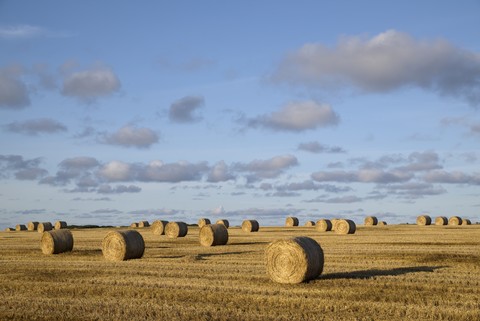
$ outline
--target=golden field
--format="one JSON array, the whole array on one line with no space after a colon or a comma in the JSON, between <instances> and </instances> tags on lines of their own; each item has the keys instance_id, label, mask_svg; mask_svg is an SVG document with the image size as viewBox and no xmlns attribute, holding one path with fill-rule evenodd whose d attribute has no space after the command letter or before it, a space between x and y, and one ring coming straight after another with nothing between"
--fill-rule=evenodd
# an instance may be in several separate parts
<instances>
[{"instance_id":1,"label":"golden field","mask_svg":"<svg viewBox=\"0 0 480 321\"><path fill-rule=\"evenodd\" d=\"M229 243L225 246L201 247L198 240L198 228L190 226L187 237L175 239L154 235L149 228L137 229L145 239L146 249L142 259L119 262L110 262L103 259L101 248L102 239L111 229L72 229L75 242L73 252L54 255L43 255L40 249L41 234L36 232L0 232L0 320L282 320L480 320L480 225L462 226L438 226L391 225L366 227L358 225L356 235L338 235L333 232L317 232L313 227L261 227L258 233L245 233L238 227L229 228ZM325 255L324 271L320 277L310 282L294 285L283 285L270 282L264 264L264 248L272 240L293 236L310 236L320 243Z\"/></svg>"}]
</instances>

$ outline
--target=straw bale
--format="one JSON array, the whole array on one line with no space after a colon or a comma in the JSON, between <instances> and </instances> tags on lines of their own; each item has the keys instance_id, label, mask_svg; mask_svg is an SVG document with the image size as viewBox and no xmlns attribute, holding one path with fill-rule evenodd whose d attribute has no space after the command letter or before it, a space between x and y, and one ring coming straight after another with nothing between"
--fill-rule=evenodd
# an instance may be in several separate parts
<instances>
[{"instance_id":1,"label":"straw bale","mask_svg":"<svg viewBox=\"0 0 480 321\"><path fill-rule=\"evenodd\" d=\"M332 229L332 222L328 219L321 219L316 222L315 229L322 232L331 231Z\"/></svg>"},{"instance_id":2,"label":"straw bale","mask_svg":"<svg viewBox=\"0 0 480 321\"><path fill-rule=\"evenodd\" d=\"M198 227L201 228L206 225L212 224L211 223L210 219L206 218L200 218L198 221Z\"/></svg>"},{"instance_id":3,"label":"straw bale","mask_svg":"<svg viewBox=\"0 0 480 321\"><path fill-rule=\"evenodd\" d=\"M221 224L225 225L225 226L228 230L229 226L229 221L226 219L220 219L222 220L218 220L217 219L216 224Z\"/></svg>"},{"instance_id":4,"label":"straw bale","mask_svg":"<svg viewBox=\"0 0 480 321\"><path fill-rule=\"evenodd\" d=\"M165 228L168 223L168 221L160 220L156 220L152 223L151 227L153 232L153 234L160 235L164 235L165 233Z\"/></svg>"},{"instance_id":5,"label":"straw bale","mask_svg":"<svg viewBox=\"0 0 480 321\"><path fill-rule=\"evenodd\" d=\"M346 219L340 219L342 220L338 220L336 224L335 231L338 234L354 234L356 231L356 225L352 220Z\"/></svg>"},{"instance_id":6,"label":"straw bale","mask_svg":"<svg viewBox=\"0 0 480 321\"><path fill-rule=\"evenodd\" d=\"M165 230L165 235L170 238L173 238L184 237L187 235L188 231L188 227L186 223L182 222L170 222L166 225Z\"/></svg>"},{"instance_id":7,"label":"straw bale","mask_svg":"<svg viewBox=\"0 0 480 321\"><path fill-rule=\"evenodd\" d=\"M225 225L221 224L209 224L202 227L199 232L199 241L202 246L210 246L223 245L227 244L229 235L228 234L228 230Z\"/></svg>"},{"instance_id":8,"label":"straw bale","mask_svg":"<svg viewBox=\"0 0 480 321\"><path fill-rule=\"evenodd\" d=\"M53 229L53 227L52 223L48 222L41 222L43 223L39 223L37 227L37 231L40 233L42 233L46 231L49 231Z\"/></svg>"},{"instance_id":9,"label":"straw bale","mask_svg":"<svg viewBox=\"0 0 480 321\"><path fill-rule=\"evenodd\" d=\"M56 221L54 225L54 229L56 230L63 229L67 228L67 223L64 221Z\"/></svg>"},{"instance_id":10,"label":"straw bale","mask_svg":"<svg viewBox=\"0 0 480 321\"><path fill-rule=\"evenodd\" d=\"M285 222L285 226L290 227L297 226L299 225L299 221L297 217L293 217L289 216L290 217L287 217Z\"/></svg>"},{"instance_id":11,"label":"straw bale","mask_svg":"<svg viewBox=\"0 0 480 321\"><path fill-rule=\"evenodd\" d=\"M423 226L427 225L431 225L431 217L427 215L421 215L417 217L416 222L417 225L421 225Z\"/></svg>"},{"instance_id":12,"label":"straw bale","mask_svg":"<svg viewBox=\"0 0 480 321\"><path fill-rule=\"evenodd\" d=\"M258 221L254 220L244 220L242 223L242 230L245 232L258 232L259 228L259 224Z\"/></svg>"},{"instance_id":13,"label":"straw bale","mask_svg":"<svg viewBox=\"0 0 480 321\"><path fill-rule=\"evenodd\" d=\"M58 230L45 231L42 235L41 242L41 249L44 254L57 254L72 251L74 245L74 241L73 236L70 230L66 229L60 229Z\"/></svg>"},{"instance_id":14,"label":"straw bale","mask_svg":"<svg viewBox=\"0 0 480 321\"><path fill-rule=\"evenodd\" d=\"M131 259L141 258L144 254L145 246L144 240L142 236L138 231L134 230L125 230L123 231L112 231L107 234L104 238L102 242L102 251L104 258L110 261L121 261Z\"/></svg>"},{"instance_id":15,"label":"straw bale","mask_svg":"<svg viewBox=\"0 0 480 321\"><path fill-rule=\"evenodd\" d=\"M439 216L435 218L435 225L448 225L448 218L444 216Z\"/></svg>"},{"instance_id":16,"label":"straw bale","mask_svg":"<svg viewBox=\"0 0 480 321\"><path fill-rule=\"evenodd\" d=\"M364 224L367 226L371 226L376 225L378 224L378 220L377 217L373 216L367 216L364 221Z\"/></svg>"},{"instance_id":17,"label":"straw bale","mask_svg":"<svg viewBox=\"0 0 480 321\"><path fill-rule=\"evenodd\" d=\"M37 230L39 223L40 222L36 222L30 221L32 222L28 222L27 227L28 231L33 231Z\"/></svg>"},{"instance_id":18,"label":"straw bale","mask_svg":"<svg viewBox=\"0 0 480 321\"><path fill-rule=\"evenodd\" d=\"M454 216L450 217L449 222L448 220L448 225L462 225L462 218L458 216Z\"/></svg>"}]
</instances>

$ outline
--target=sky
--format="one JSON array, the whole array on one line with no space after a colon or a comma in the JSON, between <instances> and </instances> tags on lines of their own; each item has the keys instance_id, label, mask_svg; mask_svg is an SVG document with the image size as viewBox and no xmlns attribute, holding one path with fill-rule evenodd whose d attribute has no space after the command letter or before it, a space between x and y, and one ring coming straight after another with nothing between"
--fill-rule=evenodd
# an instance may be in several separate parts
<instances>
[{"instance_id":1,"label":"sky","mask_svg":"<svg viewBox=\"0 0 480 321\"><path fill-rule=\"evenodd\" d=\"M70 224L124 225L135 221L160 219L194 223L200 218L227 219L236 226L246 219L257 219L261 225L282 225L287 215L297 216L301 222L326 218L350 218L360 225L368 214L390 223L414 223L417 215L458 216L480 221L480 1L211 1L44 1L0 0L0 225L2 229L31 221L65 220Z\"/></svg>"}]
</instances>

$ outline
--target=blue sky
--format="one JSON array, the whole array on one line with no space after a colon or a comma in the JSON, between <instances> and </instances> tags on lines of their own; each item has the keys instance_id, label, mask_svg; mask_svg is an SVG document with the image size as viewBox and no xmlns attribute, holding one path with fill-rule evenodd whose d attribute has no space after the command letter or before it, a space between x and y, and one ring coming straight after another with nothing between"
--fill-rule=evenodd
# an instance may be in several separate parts
<instances>
[{"instance_id":1,"label":"blue sky","mask_svg":"<svg viewBox=\"0 0 480 321\"><path fill-rule=\"evenodd\" d=\"M30 221L65 220L72 224L126 224L133 221L161 219L194 222L200 217L227 218L235 225L247 218L257 218L263 225L282 224L286 215L297 215L301 221L347 216L362 224L365 215L375 215L390 223L413 222L418 214L458 216L479 220L480 152L480 41L479 1L405 1L396 3L381 1L172 1L100 1L0 1L0 228Z\"/></svg>"}]
</instances>

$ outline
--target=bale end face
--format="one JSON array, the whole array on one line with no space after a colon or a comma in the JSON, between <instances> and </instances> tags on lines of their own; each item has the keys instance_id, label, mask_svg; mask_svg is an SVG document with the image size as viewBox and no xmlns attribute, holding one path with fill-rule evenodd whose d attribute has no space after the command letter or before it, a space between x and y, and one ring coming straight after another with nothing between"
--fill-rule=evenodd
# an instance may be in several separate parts
<instances>
[{"instance_id":1,"label":"bale end face","mask_svg":"<svg viewBox=\"0 0 480 321\"><path fill-rule=\"evenodd\" d=\"M102 242L102 251L104 258L110 261L121 261L131 259L141 258L144 254L145 246L144 240L141 234L135 230L127 230L123 231L113 231L108 233L104 238Z\"/></svg>"},{"instance_id":2,"label":"bale end face","mask_svg":"<svg viewBox=\"0 0 480 321\"><path fill-rule=\"evenodd\" d=\"M206 218L200 218L198 221L198 227L201 228L206 225L212 224L211 223L210 219Z\"/></svg>"},{"instance_id":3,"label":"bale end face","mask_svg":"<svg viewBox=\"0 0 480 321\"><path fill-rule=\"evenodd\" d=\"M339 220L336 222L335 231L338 234L354 234L356 231L356 225L352 220L346 219L341 219L343 220Z\"/></svg>"},{"instance_id":4,"label":"bale end face","mask_svg":"<svg viewBox=\"0 0 480 321\"><path fill-rule=\"evenodd\" d=\"M168 223L170 222L162 220L161 220L157 220L153 222L151 226L153 233L153 234L160 235L164 235L165 233L165 228Z\"/></svg>"}]
</instances>

